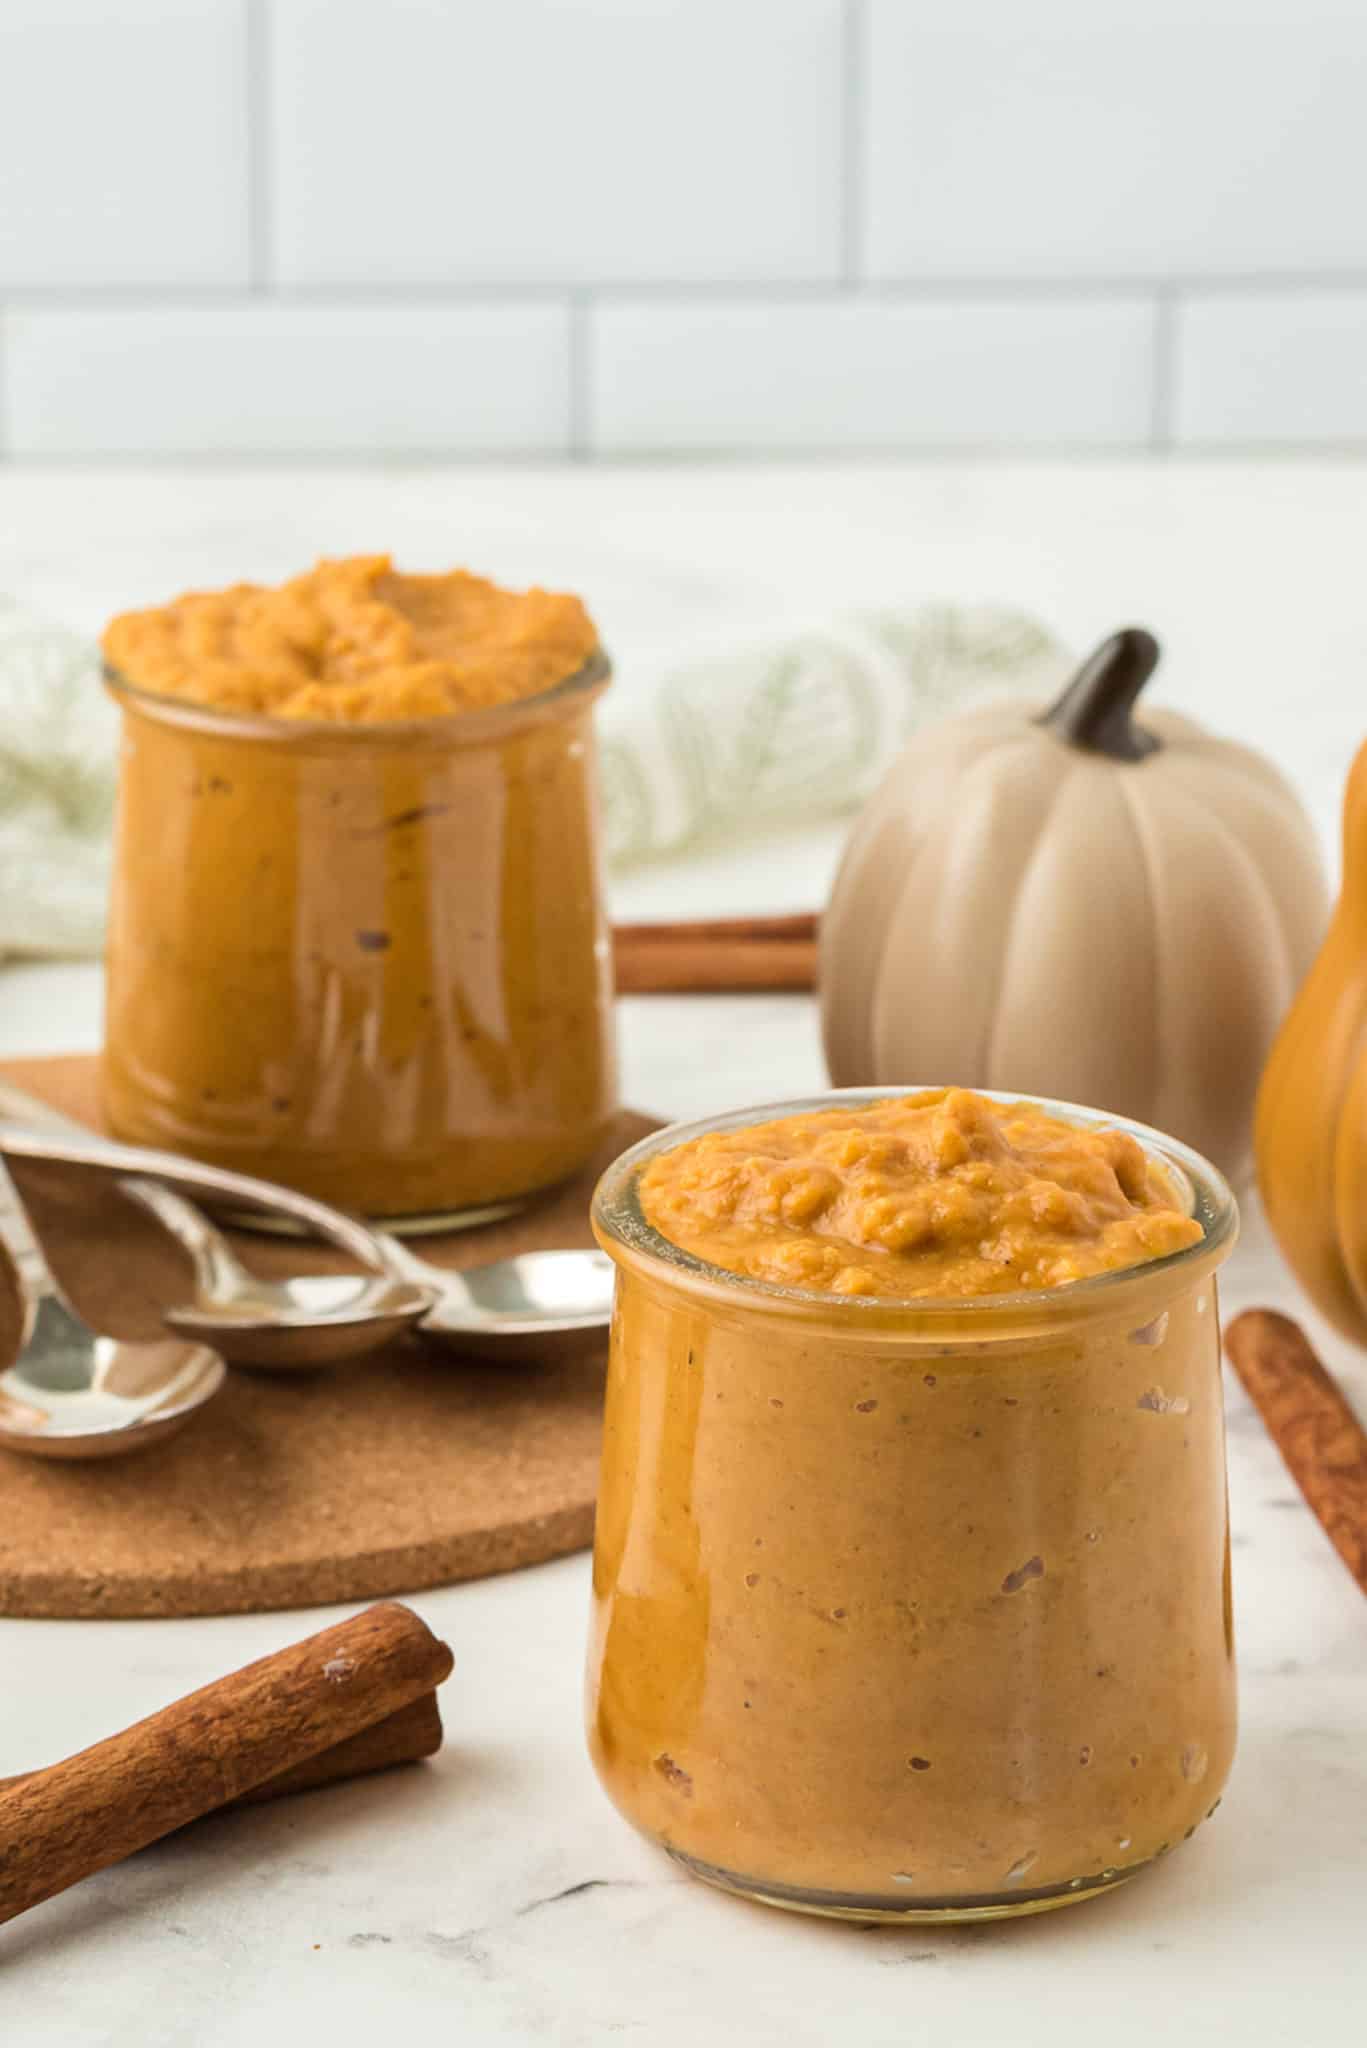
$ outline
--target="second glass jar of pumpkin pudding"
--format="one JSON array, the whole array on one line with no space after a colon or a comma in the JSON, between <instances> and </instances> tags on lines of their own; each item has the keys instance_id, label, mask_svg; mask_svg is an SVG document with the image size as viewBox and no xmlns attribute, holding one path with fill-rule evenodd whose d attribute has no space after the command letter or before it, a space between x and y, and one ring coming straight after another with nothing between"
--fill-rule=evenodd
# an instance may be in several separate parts
<instances>
[{"instance_id":1,"label":"second glass jar of pumpkin pudding","mask_svg":"<svg viewBox=\"0 0 1367 2048\"><path fill-rule=\"evenodd\" d=\"M602 1136L614 1099L610 969L600 876L592 712L610 671L580 601L539 590L512 593L468 574L404 575L382 556L325 562L276 590L246 584L116 618L104 635L107 683L124 714L108 955L103 1104L113 1133L263 1176L400 1225L476 1219L563 1179L586 1161Z\"/></svg>"},{"instance_id":2,"label":"second glass jar of pumpkin pudding","mask_svg":"<svg viewBox=\"0 0 1367 2048\"><path fill-rule=\"evenodd\" d=\"M1235 1707L1215 1270L1233 1246L1238 1218L1224 1181L1196 1154L1154 1132L1069 1106L940 1089L897 1100L857 1089L660 1133L622 1157L599 1184L594 1227L618 1267L595 1553L588 1740L602 1782L623 1813L697 1875L769 1903L862 1920L987 1918L1039 1911L1096 1895L1180 1845L1216 1805L1233 1755Z\"/></svg>"}]
</instances>

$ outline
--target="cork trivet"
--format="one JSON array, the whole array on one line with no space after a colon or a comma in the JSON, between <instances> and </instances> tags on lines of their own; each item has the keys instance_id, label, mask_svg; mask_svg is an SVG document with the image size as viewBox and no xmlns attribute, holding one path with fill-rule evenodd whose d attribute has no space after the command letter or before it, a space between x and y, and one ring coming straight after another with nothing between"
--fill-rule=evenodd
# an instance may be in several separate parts
<instances>
[{"instance_id":1,"label":"cork trivet","mask_svg":"<svg viewBox=\"0 0 1367 2048\"><path fill-rule=\"evenodd\" d=\"M230 1373L224 1392L178 1436L125 1459L64 1465L0 1451L0 1615L79 1617L179 1616L250 1611L375 1598L527 1566L586 1546L591 1541L600 1435L603 1352L542 1366L480 1362L405 1336L368 1360L297 1379ZM598 1172L654 1124L622 1111L594 1162L574 1182L521 1215L480 1230L422 1240L421 1256L454 1267L479 1264L520 1250L591 1244L587 1203ZM4 1075L94 1128L98 1123L94 1059L5 1062ZM266 1275L335 1264L321 1248L240 1235L233 1242L247 1262Z\"/></svg>"}]
</instances>

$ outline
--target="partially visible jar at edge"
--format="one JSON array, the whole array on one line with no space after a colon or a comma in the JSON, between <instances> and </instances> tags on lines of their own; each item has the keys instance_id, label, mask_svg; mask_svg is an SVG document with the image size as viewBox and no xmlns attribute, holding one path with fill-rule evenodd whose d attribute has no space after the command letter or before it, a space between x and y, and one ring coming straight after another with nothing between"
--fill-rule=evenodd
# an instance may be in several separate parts
<instances>
[{"instance_id":1,"label":"partially visible jar at edge","mask_svg":"<svg viewBox=\"0 0 1367 2048\"><path fill-rule=\"evenodd\" d=\"M649 1139L608 1170L595 1202L595 1230L618 1267L596 1541L588 1695L589 1747L603 1785L627 1818L704 1879L770 1902L853 1919L980 1919L1037 1911L1095 1895L1179 1847L1216 1805L1232 1760L1236 1718L1216 1271L1235 1239L1237 1212L1219 1176L1181 1146L1159 1150L1195 1188L1204 1241L1170 1257L1029 1297L885 1304L769 1288L681 1254L643 1221L636 1183L654 1153L735 1117ZM872 1101L887 1091L848 1090L786 1111Z\"/></svg>"},{"instance_id":2,"label":"partially visible jar at edge","mask_svg":"<svg viewBox=\"0 0 1367 2048\"><path fill-rule=\"evenodd\" d=\"M111 671L106 680L124 715L108 953L103 1095L108 1126L121 1139L179 1150L385 1219L437 1218L507 1204L567 1177L593 1154L614 1104L610 966L600 873L592 708L610 673L600 653L576 675L534 697L443 718L353 725L242 714L142 692Z\"/></svg>"}]
</instances>

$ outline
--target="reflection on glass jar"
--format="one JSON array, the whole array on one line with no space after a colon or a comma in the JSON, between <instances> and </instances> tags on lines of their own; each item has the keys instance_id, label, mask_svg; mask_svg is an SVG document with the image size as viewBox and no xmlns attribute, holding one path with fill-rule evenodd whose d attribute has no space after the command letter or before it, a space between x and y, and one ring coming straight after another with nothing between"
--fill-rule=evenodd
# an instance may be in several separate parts
<instances>
[{"instance_id":1,"label":"reflection on glass jar","mask_svg":"<svg viewBox=\"0 0 1367 2048\"><path fill-rule=\"evenodd\" d=\"M125 718L108 953L104 1103L109 1126L120 1138L185 1151L384 1218L434 1217L508 1203L566 1177L590 1156L613 1104L610 968L601 892L592 710L609 672L602 656L542 695L493 708L411 722L349 724L243 715L144 693L108 676Z\"/></svg>"},{"instance_id":2,"label":"reflection on glass jar","mask_svg":"<svg viewBox=\"0 0 1367 2048\"><path fill-rule=\"evenodd\" d=\"M1189 1187L1202 1240L1164 1258L1037 1294L896 1302L800 1292L726 1273L669 1245L643 1218L636 1180L652 1156L702 1131L754 1123L754 1112L650 1138L609 1171L596 1197L596 1231L619 1267L597 1532L589 1686L589 1745L602 1782L625 1816L701 1877L774 1903L858 1918L996 1918L1094 1895L1178 1847L1216 1805L1233 1756L1235 1704L1220 1366L1214 1272L1234 1243L1237 1213L1220 1177L1187 1149L1120 1122ZM878 1100L878 1091L849 1092L767 1112L768 1116ZM1045 1103L1084 1125L1119 1121Z\"/></svg>"}]
</instances>

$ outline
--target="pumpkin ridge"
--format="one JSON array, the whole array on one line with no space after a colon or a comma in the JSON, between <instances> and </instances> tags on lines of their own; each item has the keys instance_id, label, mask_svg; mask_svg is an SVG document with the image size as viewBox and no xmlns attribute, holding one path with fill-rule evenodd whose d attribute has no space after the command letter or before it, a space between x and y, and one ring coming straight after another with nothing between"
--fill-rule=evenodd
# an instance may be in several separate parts
<instances>
[{"instance_id":1,"label":"pumpkin ridge","mask_svg":"<svg viewBox=\"0 0 1367 2048\"><path fill-rule=\"evenodd\" d=\"M1061 805L1069 782L1096 765L1096 755L1075 747L1041 725L1058 746L1065 767L1041 813L1040 824L1029 856L1019 867L1013 884L1008 915L1004 922L1005 943L999 947L991 1001L986 1013L987 1030L978 1070L985 1076L984 1086L1015 1085L997 1081L995 1064L998 1054L998 1038L1004 1015L1003 994L1009 983L1016 945L1017 911L1049 834L1053 816Z\"/></svg>"},{"instance_id":2,"label":"pumpkin ridge","mask_svg":"<svg viewBox=\"0 0 1367 2048\"><path fill-rule=\"evenodd\" d=\"M1248 785L1239 779L1239 770L1208 763L1200 771L1205 782L1220 781L1225 797L1239 806L1255 805L1282 840L1292 832L1309 859L1315 882L1320 886L1322 928L1327 926L1329 908L1323 888L1317 842L1297 799L1285 787L1278 791L1264 784ZM1299 899L1294 905L1270 886L1262 863L1252 862L1260 887L1271 905L1282 944L1286 988L1298 991L1319 948L1296 945L1295 916L1306 909L1302 884L1308 877L1298 877ZM1175 756L1167 767L1168 780L1174 788L1183 790L1193 804L1201 805L1203 821L1219 826L1223 835L1237 842L1244 852L1248 853L1237 825L1221 807L1210 804L1210 790L1197 790Z\"/></svg>"},{"instance_id":3,"label":"pumpkin ridge","mask_svg":"<svg viewBox=\"0 0 1367 2048\"><path fill-rule=\"evenodd\" d=\"M1221 813L1209 807L1179 778L1169 778L1173 794L1197 812L1203 826L1229 848L1253 890L1263 898L1269 908L1279 943L1281 978L1285 986L1296 986L1296 963L1292 957L1279 905L1265 881L1262 868L1253 858L1243 840Z\"/></svg>"},{"instance_id":4,"label":"pumpkin ridge","mask_svg":"<svg viewBox=\"0 0 1367 2048\"><path fill-rule=\"evenodd\" d=\"M978 1048L978 1062L971 1071L986 1074L986 1087L995 1087L992 1070L996 1024L1002 1010L1002 990L1006 985L1006 972L1010 966L1010 937L1029 875L1039 855L1051 813L1064 793L1068 780L1081 766L1074 756L1079 752L1049 733L1060 745L1064 759L1064 772L1039 810L1029 854L1017 869L1002 924L1004 943L996 949L996 975L984 1016L986 1027ZM999 760L1010 744L1017 748L1033 742L1033 733L1005 734L1001 745L981 757L984 762ZM1042 724L1038 731L1048 731Z\"/></svg>"},{"instance_id":5,"label":"pumpkin ridge","mask_svg":"<svg viewBox=\"0 0 1367 2048\"><path fill-rule=\"evenodd\" d=\"M1040 736L1030 727L999 734L962 769L956 787L946 787L937 815L939 829L927 830L915 855L905 868L897 895L883 927L869 1008L869 1036L877 1068L892 1068L908 1085L932 1085L946 1078L941 1073L908 1073L889 1045L889 1038L896 1038L895 1017L898 1008L897 989L910 942L897 943L897 935L906 918L906 906L924 861L937 861L938 892L943 898L945 851L952 844L962 817L980 806L979 790L984 787L990 801L993 778L1002 773L1004 760L1015 751L1038 748ZM952 1071L977 1073L956 1050ZM1042 815L1056 797L1058 785L1038 804ZM1008 909L1001 927L1005 936L1011 916ZM1022 862L1017 872L1018 888L1026 865ZM974 1050L981 1056L982 1036ZM922 932L921 943L934 943ZM989 801L984 809L998 808Z\"/></svg>"},{"instance_id":6,"label":"pumpkin ridge","mask_svg":"<svg viewBox=\"0 0 1367 2048\"><path fill-rule=\"evenodd\" d=\"M824 989L838 981L847 986L842 962L838 961L840 918L845 898L859 899L865 874L882 839L904 840L898 851L902 874L908 873L925 847L925 833L909 833L904 820L872 803L864 813L849 840L834 879L826 915L820 921L820 982ZM842 1074L866 1069L875 1057L872 1022L878 990L878 974L897 901L894 894L877 912L860 915L858 936L874 962L861 1004L852 1009L848 1001L835 1010L828 1001L822 1005L822 1035L828 1071L839 1086Z\"/></svg>"},{"instance_id":7,"label":"pumpkin ridge","mask_svg":"<svg viewBox=\"0 0 1367 2048\"><path fill-rule=\"evenodd\" d=\"M937 785L939 801L930 813L919 818L898 851L899 884L876 918L861 914L858 935L860 953L870 960L869 978L852 1016L848 999L835 1010L823 1003L823 1039L831 1078L855 1080L881 1060L875 1030L884 991L884 976L890 965L888 939L896 924L900 903L919 863L950 829L960 784L1024 735L994 732L980 746L972 726L984 722L980 712L968 712L925 735L926 744L912 742L918 753L943 752L957 773L946 770ZM826 916L822 919L821 981L827 986L844 975L837 967L835 945L829 935L840 928L842 906L849 898L858 901L864 889L864 878L887 828L905 836L907 830L903 804L883 804L880 791L869 803L850 837L836 873ZM858 1045L850 1046L855 1025L858 1029ZM968 766L956 766L966 756Z\"/></svg>"},{"instance_id":8,"label":"pumpkin ridge","mask_svg":"<svg viewBox=\"0 0 1367 2048\"><path fill-rule=\"evenodd\" d=\"M1126 775L1120 773L1115 779L1122 806L1138 850L1147 907L1146 928L1149 934L1151 970L1149 977L1151 1029L1149 1035L1152 1051L1148 1080L1153 1099L1160 1106L1153 1120L1165 1129L1167 1075L1164 1022L1167 996L1160 939L1163 895L1159 869L1147 827Z\"/></svg>"},{"instance_id":9,"label":"pumpkin ridge","mask_svg":"<svg viewBox=\"0 0 1367 2048\"><path fill-rule=\"evenodd\" d=\"M1189 815L1193 815L1201 832L1225 851L1240 879L1241 898L1246 908L1240 923L1253 916L1255 902L1262 905L1277 951L1275 980L1283 990L1294 986L1295 970L1276 899L1264 878L1263 869L1240 834L1217 812L1212 810L1178 778L1169 778L1165 785L1169 797ZM1243 1156L1238 1165L1231 1164L1230 1172L1236 1180L1248 1169L1248 1154L1252 1139L1251 1114L1244 1117ZM1197 1133L1192 1133L1190 1141L1210 1144ZM1256 1097L1256 1071L1253 1092ZM1178 1128L1177 1135L1187 1135Z\"/></svg>"},{"instance_id":10,"label":"pumpkin ridge","mask_svg":"<svg viewBox=\"0 0 1367 2048\"><path fill-rule=\"evenodd\" d=\"M1163 773L1170 781L1179 782L1198 800L1208 799L1208 792L1196 789L1189 771L1195 769L1203 783L1219 786L1229 798L1245 804L1251 802L1266 810L1279 826L1292 825L1303 838L1308 830L1308 819L1299 799L1279 777L1276 781L1246 775L1243 761L1222 759L1218 749L1210 752L1184 746L1180 751L1174 746L1167 751L1162 766ZM1318 841L1313 842L1318 855Z\"/></svg>"},{"instance_id":11,"label":"pumpkin ridge","mask_svg":"<svg viewBox=\"0 0 1367 2048\"><path fill-rule=\"evenodd\" d=\"M1199 761L1218 767L1222 772L1233 771L1246 775L1261 793L1276 800L1291 814L1303 819L1305 814L1300 800L1282 770L1255 749L1209 731L1184 715L1163 707L1156 718L1180 720L1184 730L1165 736L1165 753L1170 750L1187 762Z\"/></svg>"}]
</instances>

